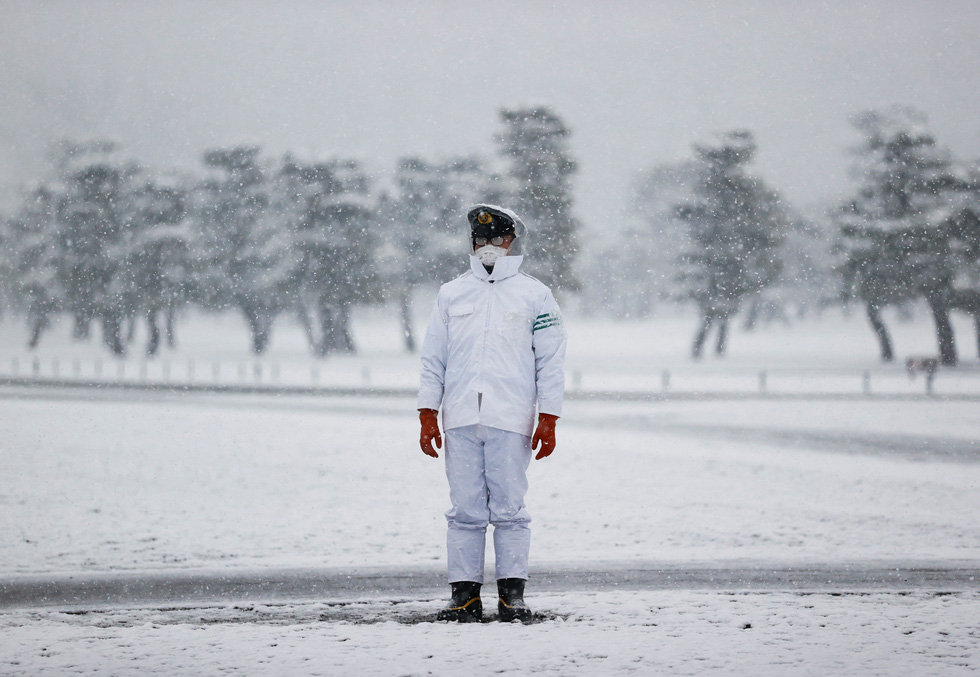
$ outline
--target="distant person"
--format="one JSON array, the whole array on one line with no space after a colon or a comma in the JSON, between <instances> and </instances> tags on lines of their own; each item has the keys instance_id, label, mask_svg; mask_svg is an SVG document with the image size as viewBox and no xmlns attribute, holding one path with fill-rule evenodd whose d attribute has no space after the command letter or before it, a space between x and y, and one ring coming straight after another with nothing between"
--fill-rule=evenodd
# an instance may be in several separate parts
<instances>
[{"instance_id":1,"label":"distant person","mask_svg":"<svg viewBox=\"0 0 980 677\"><path fill-rule=\"evenodd\" d=\"M452 508L446 513L448 523L447 546L451 602L437 615L438 620L465 622L482 621L480 591L483 581L487 526L493 524L499 620L529 622L533 617L523 598L528 572L531 519L523 503L528 486L526 472L534 449L540 448L536 460L549 456L556 447L555 428L563 403L566 333L558 305L547 285L519 271L528 243L527 228L512 210L481 203L469 210L470 242L470 271L441 287L422 347L419 405L421 427L420 444L423 453L434 458L442 444L437 415L441 406L446 437L445 461ZM534 429L535 409L539 418Z\"/></svg>"}]
</instances>

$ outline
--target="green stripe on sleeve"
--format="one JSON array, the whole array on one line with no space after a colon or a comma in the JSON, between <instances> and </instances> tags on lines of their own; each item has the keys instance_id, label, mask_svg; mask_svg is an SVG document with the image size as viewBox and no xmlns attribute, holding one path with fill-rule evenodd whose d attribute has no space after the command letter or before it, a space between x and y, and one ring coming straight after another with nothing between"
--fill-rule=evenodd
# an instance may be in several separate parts
<instances>
[{"instance_id":1,"label":"green stripe on sleeve","mask_svg":"<svg viewBox=\"0 0 980 677\"><path fill-rule=\"evenodd\" d=\"M551 319L551 320L539 322L534 325L532 332L533 333L541 329L545 329L554 326L560 325L561 323L560 319L556 317Z\"/></svg>"}]
</instances>

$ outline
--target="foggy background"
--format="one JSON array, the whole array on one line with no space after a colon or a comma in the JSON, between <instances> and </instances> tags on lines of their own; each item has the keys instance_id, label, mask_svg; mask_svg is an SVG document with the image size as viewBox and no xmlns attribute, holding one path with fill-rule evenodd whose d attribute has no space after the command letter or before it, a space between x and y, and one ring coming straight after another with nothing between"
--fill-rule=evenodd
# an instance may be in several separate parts
<instances>
[{"instance_id":1,"label":"foggy background","mask_svg":"<svg viewBox=\"0 0 980 677\"><path fill-rule=\"evenodd\" d=\"M0 195L9 206L19 185L43 173L49 142L62 137L115 139L129 156L158 167L197 167L203 149L252 142L273 156L289 150L310 158L335 156L359 158L372 175L385 175L401 155L416 154L435 158L465 153L491 154L501 107L551 105L572 131L569 147L581 166L573 184L584 237L594 237L619 224L635 171L689 156L691 144L711 132L734 128L752 129L759 147L754 170L800 208L830 203L847 188L847 149L859 140L847 117L862 110L894 103L910 105L928 114L936 139L963 160L980 156L980 5L973 1L889 2L614 2L335 2L207 2L0 2Z\"/></svg>"}]
</instances>

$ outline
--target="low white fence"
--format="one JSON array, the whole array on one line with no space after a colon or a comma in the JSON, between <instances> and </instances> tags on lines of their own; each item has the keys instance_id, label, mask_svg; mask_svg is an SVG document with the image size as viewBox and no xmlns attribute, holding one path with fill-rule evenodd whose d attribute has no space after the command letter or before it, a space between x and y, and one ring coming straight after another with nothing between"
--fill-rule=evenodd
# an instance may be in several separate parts
<instances>
[{"instance_id":1,"label":"low white fence","mask_svg":"<svg viewBox=\"0 0 980 677\"><path fill-rule=\"evenodd\" d=\"M392 361L344 358L327 361L223 360L143 360L30 358L14 357L0 361L0 384L12 385L115 386L160 388L328 391L332 390L410 393L418 387L418 366L414 360ZM932 379L920 371L910 375L901 366L884 366L872 369L767 369L725 368L691 365L657 369L607 369L570 365L567 369L567 391L570 396L641 398L700 396L898 396L980 397L980 367L939 368Z\"/></svg>"}]
</instances>

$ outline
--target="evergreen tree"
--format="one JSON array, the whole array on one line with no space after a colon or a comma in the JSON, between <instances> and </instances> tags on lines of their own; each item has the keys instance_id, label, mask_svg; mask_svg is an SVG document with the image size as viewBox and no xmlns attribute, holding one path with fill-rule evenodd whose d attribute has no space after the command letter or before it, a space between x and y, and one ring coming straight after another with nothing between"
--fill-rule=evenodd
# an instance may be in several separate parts
<instances>
[{"instance_id":1,"label":"evergreen tree","mask_svg":"<svg viewBox=\"0 0 980 677\"><path fill-rule=\"evenodd\" d=\"M943 213L938 214L938 218L949 238L950 248L950 259L954 268L948 295L950 308L973 315L978 354L980 356L980 164L965 173L965 179L950 196Z\"/></svg>"},{"instance_id":2,"label":"evergreen tree","mask_svg":"<svg viewBox=\"0 0 980 677\"><path fill-rule=\"evenodd\" d=\"M531 230L531 240L528 255L528 270L556 290L578 290L580 285L572 269L577 250L579 222L574 213L571 180L578 167L568 148L568 139L571 133L559 116L548 107L503 109L500 115L505 128L498 138L500 153L509 162L510 194L514 208Z\"/></svg>"},{"instance_id":3,"label":"evergreen tree","mask_svg":"<svg viewBox=\"0 0 980 677\"><path fill-rule=\"evenodd\" d=\"M879 339L882 359L889 362L894 356L891 340L879 313L883 307L921 297L928 302L934 321L942 364L956 364L957 356L949 313L959 302L954 285L957 276L958 258L954 256L955 242L969 240L971 187L926 127L926 116L912 109L897 106L882 110L869 111L851 120L864 137L856 152L855 173L858 179L858 193L839 209L837 219L842 238L840 269L846 292L864 301L870 322Z\"/></svg>"},{"instance_id":4,"label":"evergreen tree","mask_svg":"<svg viewBox=\"0 0 980 677\"><path fill-rule=\"evenodd\" d=\"M28 348L37 348L43 333L50 325L51 318L64 307L66 295L59 273L62 267L57 209L58 198L53 188L47 185L40 185L27 192L17 212L7 222L4 250L8 300L11 306L25 313L29 332Z\"/></svg>"},{"instance_id":5,"label":"evergreen tree","mask_svg":"<svg viewBox=\"0 0 980 677\"><path fill-rule=\"evenodd\" d=\"M708 332L713 325L718 325L716 352L720 355L725 352L729 319L737 313L743 300L767 287L775 281L782 265L778 257L778 247L789 222L777 195L760 180L747 174L745 168L754 156L756 148L752 134L745 130L721 134L713 143L695 145L697 176L693 199L678 206L677 213L688 224L690 248L681 255L682 272L679 277L685 297L698 305L702 322L693 342L692 356L700 357Z\"/></svg>"},{"instance_id":6,"label":"evergreen tree","mask_svg":"<svg viewBox=\"0 0 980 677\"><path fill-rule=\"evenodd\" d=\"M287 160L282 169L282 180L292 187L290 195L301 196L297 204L299 216L293 238L293 256L299 261L295 294L300 316L316 354L322 356L332 353L354 353L355 347L350 329L351 311L355 304L376 299L379 295L375 258L378 240L376 232L377 213L370 180L356 161L336 161L306 165Z\"/></svg>"},{"instance_id":7,"label":"evergreen tree","mask_svg":"<svg viewBox=\"0 0 980 677\"><path fill-rule=\"evenodd\" d=\"M401 160L396 169L395 190L382 200L381 219L385 236L384 276L388 295L394 297L398 304L406 350L413 352L416 346L412 323L411 301L413 293L421 286L444 283L464 271L467 236L466 211L471 205L484 200L486 179L481 161L474 157L455 158L441 163L432 163L416 157Z\"/></svg>"},{"instance_id":8,"label":"evergreen tree","mask_svg":"<svg viewBox=\"0 0 980 677\"><path fill-rule=\"evenodd\" d=\"M190 298L189 262L191 233L188 221L187 189L178 181L156 181L147 179L136 188L132 197L133 202L132 215L133 226L125 263L126 274L129 279L128 289L133 298L129 305L146 319L148 330L148 341L145 351L147 355L155 355L160 345L162 319L167 345L172 348L176 345L175 325L177 312Z\"/></svg>"},{"instance_id":9,"label":"evergreen tree","mask_svg":"<svg viewBox=\"0 0 980 677\"><path fill-rule=\"evenodd\" d=\"M114 144L105 141L85 144L64 144L59 166L61 180L56 199L56 218L58 222L59 285L64 291L64 310L73 316L75 338L88 338L91 321L98 320L101 324L103 341L114 355L123 355L126 351L121 329L124 319L130 314L123 275L124 247L131 223L127 213L129 185L139 170L134 164L121 162L116 156Z\"/></svg>"},{"instance_id":10,"label":"evergreen tree","mask_svg":"<svg viewBox=\"0 0 980 677\"><path fill-rule=\"evenodd\" d=\"M242 312L251 333L253 353L261 354L266 350L275 320L291 303L290 289L295 287L298 264L289 234L272 209L269 183L259 161L259 149L250 145L207 151L204 156L204 164L215 172L196 189L193 197L194 209L193 276L196 296L205 305L213 308L236 307Z\"/></svg>"}]
</instances>

